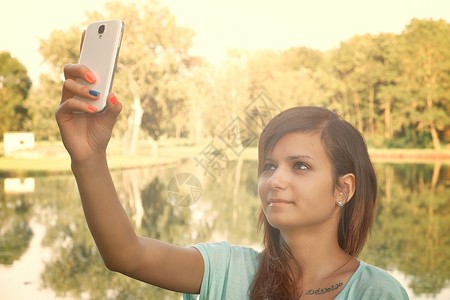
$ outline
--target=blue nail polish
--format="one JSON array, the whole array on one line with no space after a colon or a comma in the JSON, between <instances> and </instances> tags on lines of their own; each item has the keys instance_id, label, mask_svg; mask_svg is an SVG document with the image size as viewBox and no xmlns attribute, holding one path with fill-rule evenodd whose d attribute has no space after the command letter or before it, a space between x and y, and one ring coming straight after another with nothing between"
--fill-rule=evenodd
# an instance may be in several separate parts
<instances>
[{"instance_id":1,"label":"blue nail polish","mask_svg":"<svg viewBox=\"0 0 450 300\"><path fill-rule=\"evenodd\" d=\"M90 90L89 93L90 95L97 96L101 93L99 92L94 90Z\"/></svg>"}]
</instances>

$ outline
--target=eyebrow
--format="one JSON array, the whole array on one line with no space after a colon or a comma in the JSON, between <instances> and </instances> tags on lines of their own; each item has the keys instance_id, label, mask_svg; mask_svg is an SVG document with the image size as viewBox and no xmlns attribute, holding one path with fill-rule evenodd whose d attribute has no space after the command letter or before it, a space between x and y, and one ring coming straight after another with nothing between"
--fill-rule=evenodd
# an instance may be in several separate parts
<instances>
[{"instance_id":1,"label":"eyebrow","mask_svg":"<svg viewBox=\"0 0 450 300\"><path fill-rule=\"evenodd\" d=\"M313 160L314 158L308 155L291 155L293 156L288 156L287 159L288 160L307 159ZM271 158L266 158L267 161L270 161L275 162L275 160Z\"/></svg>"},{"instance_id":2,"label":"eyebrow","mask_svg":"<svg viewBox=\"0 0 450 300\"><path fill-rule=\"evenodd\" d=\"M303 159L307 158L305 159L312 159L310 160L314 159L310 156L308 155L295 155L293 156L287 156L289 157L286 159L290 160Z\"/></svg>"}]
</instances>

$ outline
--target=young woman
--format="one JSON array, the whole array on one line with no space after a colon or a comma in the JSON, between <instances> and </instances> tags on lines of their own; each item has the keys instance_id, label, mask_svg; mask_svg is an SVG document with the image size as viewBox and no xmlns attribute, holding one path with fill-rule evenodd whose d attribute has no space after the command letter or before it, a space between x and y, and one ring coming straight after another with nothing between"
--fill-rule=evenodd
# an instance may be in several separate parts
<instances>
[{"instance_id":1,"label":"young woman","mask_svg":"<svg viewBox=\"0 0 450 300\"><path fill-rule=\"evenodd\" d=\"M354 127L326 109L314 107L299 107L284 111L267 124L261 135L259 145L258 189L261 202L259 224L264 230L264 250L260 253L250 248L230 245L226 242L199 244L192 247L181 247L136 235L123 208L119 202L107 164L106 150L113 128L122 106L113 93L109 97L107 111L95 114L95 108L73 97L77 95L95 100L99 97L91 95L88 88L74 81L79 77L88 82L96 81L93 74L83 65L67 65L64 69L65 79L60 106L55 114L64 144L71 157L73 173L76 179L87 223L107 268L151 284L183 293L185 299L296 299L408 299L406 292L394 278L384 271L356 259L363 247L372 224L377 188L375 175L362 137ZM87 114L74 114L73 111L83 111Z\"/></svg>"}]
</instances>

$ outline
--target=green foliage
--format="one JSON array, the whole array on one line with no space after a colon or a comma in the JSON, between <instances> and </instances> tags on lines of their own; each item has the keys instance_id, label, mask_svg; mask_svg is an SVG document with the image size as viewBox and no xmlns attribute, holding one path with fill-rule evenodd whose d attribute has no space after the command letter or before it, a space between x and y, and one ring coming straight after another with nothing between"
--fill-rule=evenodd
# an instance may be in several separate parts
<instances>
[{"instance_id":1,"label":"green foliage","mask_svg":"<svg viewBox=\"0 0 450 300\"><path fill-rule=\"evenodd\" d=\"M377 147L421 148L431 148L440 149L441 143L449 143L450 117L450 97L450 24L444 21L422 20L413 19L401 35L387 34L355 36L348 40L342 42L338 48L322 53L303 48L296 48L285 51L260 51L249 53L247 61L252 88L261 87L274 97L282 108L298 105L312 105L325 106L337 112L354 125Z\"/></svg>"},{"instance_id":2,"label":"green foliage","mask_svg":"<svg viewBox=\"0 0 450 300\"><path fill-rule=\"evenodd\" d=\"M398 47L401 52L400 67L400 74L397 87L403 95L404 105L399 109L405 116L403 128L410 127L418 131L425 131L431 134L435 148L439 148L438 132L443 133L444 129L449 128L449 118L450 106L449 102L450 88L450 24L442 20L437 21L413 19L400 37Z\"/></svg>"},{"instance_id":3,"label":"green foliage","mask_svg":"<svg viewBox=\"0 0 450 300\"><path fill-rule=\"evenodd\" d=\"M61 87L62 83L61 79L55 80L47 74L40 75L40 85L31 92L26 104L30 118L27 122L27 128L29 128L35 132L35 138L38 140L48 140L52 141L56 140L59 135L59 130L56 122L54 118L54 115L58 102L61 97Z\"/></svg>"},{"instance_id":4,"label":"green foliage","mask_svg":"<svg viewBox=\"0 0 450 300\"><path fill-rule=\"evenodd\" d=\"M73 26L66 31L60 30L56 30L51 33L48 39L40 41L40 52L44 59L45 64L50 67L51 74L41 74L39 85L31 91L26 103L29 118L26 123L27 128L34 131L37 140L47 140L54 141L59 135L59 131L54 116L55 111L61 97L61 92L63 80L62 73L64 65L78 62L79 49L81 38L81 31L75 26Z\"/></svg>"},{"instance_id":5,"label":"green foliage","mask_svg":"<svg viewBox=\"0 0 450 300\"><path fill-rule=\"evenodd\" d=\"M157 139L161 136L175 136L179 126L183 126L186 115L187 97L185 91L185 81L192 67L196 65L196 60L187 53L192 44L193 30L177 25L175 18L166 8L156 1L149 1L144 4L112 2L106 5L106 14L102 15L97 12L88 15L88 22L103 19L118 18L124 21L125 27L115 80L115 88L120 100L125 104L122 119L132 117L136 112L136 100L140 103L144 111L141 127L152 139ZM129 126L124 122L123 127Z\"/></svg>"},{"instance_id":6,"label":"green foliage","mask_svg":"<svg viewBox=\"0 0 450 300\"><path fill-rule=\"evenodd\" d=\"M115 133L121 136L133 135L132 123L137 122L148 137L155 140L164 137L204 139L216 136L243 111L256 95L264 90L281 109L302 105L324 106L337 112L357 127L375 147L436 148L449 143L450 135L450 24L442 21L412 19L401 34L357 35L346 41L342 41L338 48L324 52L304 47L295 47L285 50L261 50L253 52L237 49L229 50L227 60L219 65L212 65L203 59L189 55L194 31L178 25L166 7L155 0L144 4L132 2L125 4L118 2L107 3L104 15L97 12L88 13L85 25L100 19L119 18L125 21L125 30L115 82L114 90L125 106ZM27 127L35 129L39 139L53 139L57 134L56 128L48 119L53 112L59 97L61 79L59 75L64 65L78 61L80 29L72 27L67 30L55 30L48 39L42 41L40 51L54 75L43 78L39 87L31 96L26 107L30 118Z\"/></svg>"},{"instance_id":7,"label":"green foliage","mask_svg":"<svg viewBox=\"0 0 450 300\"><path fill-rule=\"evenodd\" d=\"M75 63L78 62L81 39L81 30L76 26L72 26L66 30L56 30L51 33L48 39L44 39L40 41L40 52L45 61L51 68L52 74L51 78L61 80L58 75L62 74L63 67L67 64Z\"/></svg>"},{"instance_id":8,"label":"green foliage","mask_svg":"<svg viewBox=\"0 0 450 300\"><path fill-rule=\"evenodd\" d=\"M28 117L28 113L25 104L25 99L27 98L31 85L31 81L28 76L26 68L15 58L14 58L7 52L1 52L0 55L0 132L0 139L3 139L3 133L7 131L18 131L25 130L24 124Z\"/></svg>"}]
</instances>

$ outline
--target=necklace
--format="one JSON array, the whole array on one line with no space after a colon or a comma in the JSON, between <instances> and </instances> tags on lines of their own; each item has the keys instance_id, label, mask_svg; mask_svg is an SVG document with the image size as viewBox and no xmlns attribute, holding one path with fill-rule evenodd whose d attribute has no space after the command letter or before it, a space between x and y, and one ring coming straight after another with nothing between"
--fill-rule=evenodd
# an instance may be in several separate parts
<instances>
[{"instance_id":1,"label":"necklace","mask_svg":"<svg viewBox=\"0 0 450 300\"><path fill-rule=\"evenodd\" d=\"M311 289L306 292L305 294L308 295L322 295L340 288L343 284L344 283L340 282L339 283L332 285L328 288L320 288L315 290Z\"/></svg>"}]
</instances>

